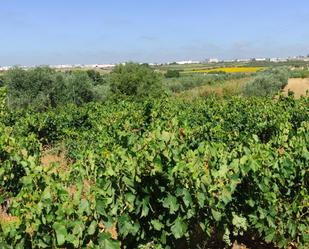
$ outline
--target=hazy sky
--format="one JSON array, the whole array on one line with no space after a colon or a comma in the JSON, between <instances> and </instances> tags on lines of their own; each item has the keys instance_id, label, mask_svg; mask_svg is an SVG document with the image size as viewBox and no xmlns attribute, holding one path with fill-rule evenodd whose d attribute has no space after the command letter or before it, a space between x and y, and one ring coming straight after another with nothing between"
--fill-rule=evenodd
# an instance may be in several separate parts
<instances>
[{"instance_id":1,"label":"hazy sky","mask_svg":"<svg viewBox=\"0 0 309 249\"><path fill-rule=\"evenodd\" d=\"M24 65L41 64L90 63L112 63L130 60L144 62L159 62L191 59L198 60L215 57L226 59L252 57L277 57L304 54L309 54L309 0L260 0L256 1L240 0L139 0L48 0L41 1L35 0L0 0L0 65L8 65L19 64Z\"/></svg>"}]
</instances>

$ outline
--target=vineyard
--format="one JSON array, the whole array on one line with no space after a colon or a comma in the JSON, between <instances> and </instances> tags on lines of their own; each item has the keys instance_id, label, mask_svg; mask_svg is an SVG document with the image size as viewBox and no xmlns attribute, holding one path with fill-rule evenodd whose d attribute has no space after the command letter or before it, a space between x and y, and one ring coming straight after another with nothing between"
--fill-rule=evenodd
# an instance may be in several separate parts
<instances>
[{"instance_id":1,"label":"vineyard","mask_svg":"<svg viewBox=\"0 0 309 249\"><path fill-rule=\"evenodd\" d=\"M0 249L309 249L309 28L309 1L80 1L17 1L0 1L1 40L0 45Z\"/></svg>"},{"instance_id":2,"label":"vineyard","mask_svg":"<svg viewBox=\"0 0 309 249\"><path fill-rule=\"evenodd\" d=\"M244 238L267 243L275 247L308 248L309 234L309 98L296 100L291 96L278 98L234 97L226 99L212 97L189 101L170 97L134 102L125 100L117 103L89 103L80 107L73 105L62 106L40 113L27 110L13 111L7 110L4 102L5 90L1 91L0 115L0 248L208 248L215 244L215 248L229 247L236 239L240 241Z\"/></svg>"}]
</instances>

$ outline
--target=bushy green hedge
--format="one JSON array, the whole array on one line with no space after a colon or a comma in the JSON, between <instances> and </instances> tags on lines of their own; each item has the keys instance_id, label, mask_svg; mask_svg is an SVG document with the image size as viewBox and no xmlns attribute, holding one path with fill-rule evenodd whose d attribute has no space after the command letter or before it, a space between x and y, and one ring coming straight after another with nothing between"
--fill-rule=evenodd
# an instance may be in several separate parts
<instances>
[{"instance_id":1,"label":"bushy green hedge","mask_svg":"<svg viewBox=\"0 0 309 249\"><path fill-rule=\"evenodd\" d=\"M145 102L121 102L116 105L89 104L83 107L69 106L40 114L27 112L7 114L7 118L0 123L0 179L2 215L0 222L0 248L8 248L123 248L192 248L205 247L207 243L215 241L217 248L223 248L234 240L246 236L261 241L271 242L283 249L291 243L299 248L307 248L309 223L308 209L309 121L308 99L295 100L289 97L276 100L265 98L232 98L228 100L212 98L190 102L179 100L156 100ZM41 166L42 142L55 145L61 143L68 158L66 166L56 164ZM23 172L19 175L14 174L16 167ZM10 192L12 183L17 191Z\"/></svg>"}]
</instances>

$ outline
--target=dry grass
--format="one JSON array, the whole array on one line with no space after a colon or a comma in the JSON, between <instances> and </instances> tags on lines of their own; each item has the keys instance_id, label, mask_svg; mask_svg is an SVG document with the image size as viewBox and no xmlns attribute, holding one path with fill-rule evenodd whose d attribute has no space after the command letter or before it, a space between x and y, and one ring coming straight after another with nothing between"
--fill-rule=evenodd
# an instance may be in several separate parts
<instances>
[{"instance_id":1,"label":"dry grass","mask_svg":"<svg viewBox=\"0 0 309 249\"><path fill-rule=\"evenodd\" d=\"M220 97L239 94L244 85L252 78L249 77L245 77L247 78L244 78L233 80L228 81L223 84L211 86L212 85L207 85L199 87L194 88L180 93L176 94L177 97L179 97L187 99L192 99L209 96L210 95L215 95Z\"/></svg>"}]
</instances>

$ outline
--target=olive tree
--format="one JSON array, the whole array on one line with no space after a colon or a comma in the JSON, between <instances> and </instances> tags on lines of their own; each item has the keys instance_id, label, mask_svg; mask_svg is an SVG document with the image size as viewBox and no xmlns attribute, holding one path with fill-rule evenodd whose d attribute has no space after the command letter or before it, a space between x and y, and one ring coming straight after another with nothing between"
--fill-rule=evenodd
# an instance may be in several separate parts
<instances>
[{"instance_id":1,"label":"olive tree","mask_svg":"<svg viewBox=\"0 0 309 249\"><path fill-rule=\"evenodd\" d=\"M159 96L162 92L162 84L160 76L152 69L146 64L141 65L136 63L129 62L129 63L117 65L112 72L110 76L111 91L116 95L136 97L137 98L142 98L152 96Z\"/></svg>"}]
</instances>

